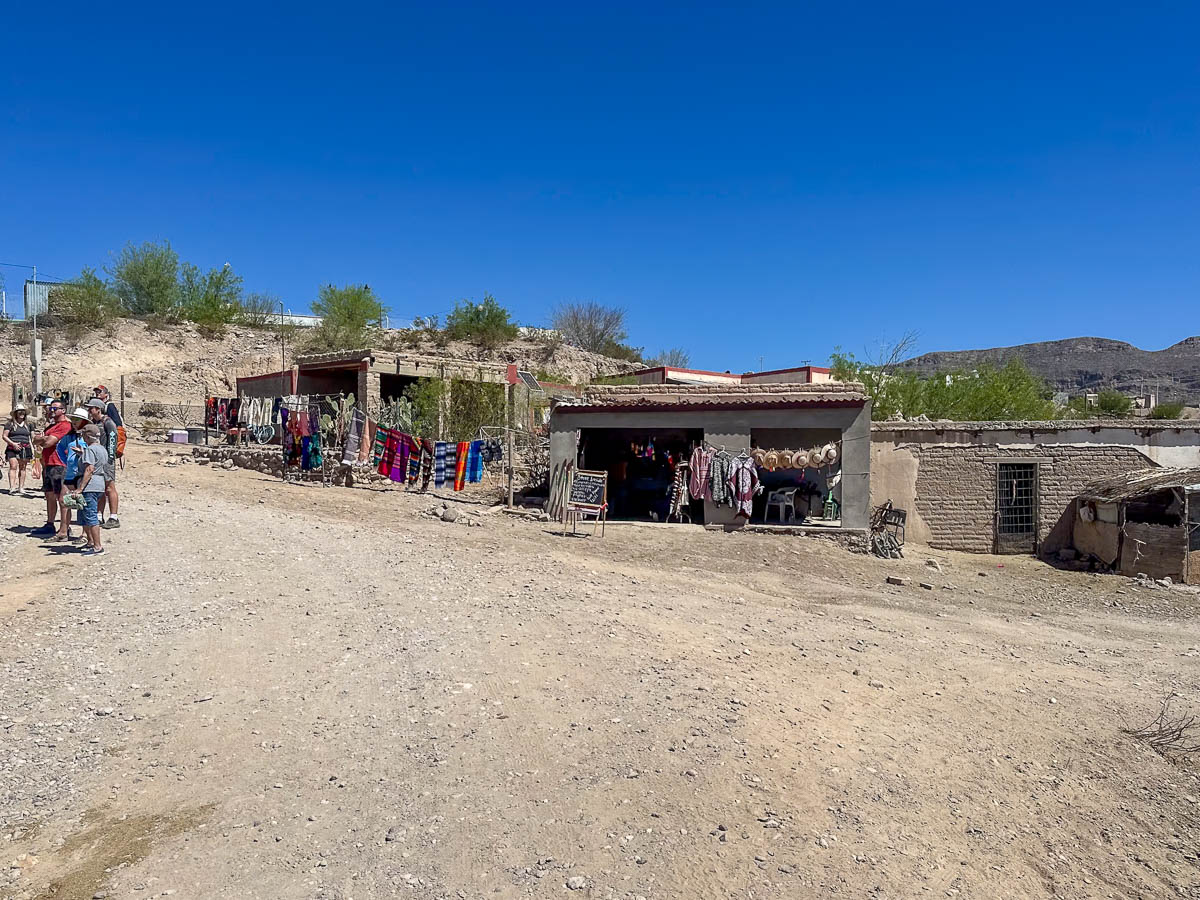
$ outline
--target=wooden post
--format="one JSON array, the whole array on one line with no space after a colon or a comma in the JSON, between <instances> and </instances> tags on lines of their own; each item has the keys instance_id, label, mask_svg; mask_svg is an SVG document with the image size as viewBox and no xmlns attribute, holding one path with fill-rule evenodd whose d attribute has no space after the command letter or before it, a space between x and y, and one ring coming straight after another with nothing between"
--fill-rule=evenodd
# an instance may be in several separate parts
<instances>
[{"instance_id":1,"label":"wooden post","mask_svg":"<svg viewBox=\"0 0 1200 900\"><path fill-rule=\"evenodd\" d=\"M515 392L515 385L510 383L507 387L507 426L506 430L507 444L507 507L511 509L514 505L514 441L513 437Z\"/></svg>"},{"instance_id":2,"label":"wooden post","mask_svg":"<svg viewBox=\"0 0 1200 900\"><path fill-rule=\"evenodd\" d=\"M120 402L120 414L123 423L125 416L125 376L122 374L119 378Z\"/></svg>"}]
</instances>

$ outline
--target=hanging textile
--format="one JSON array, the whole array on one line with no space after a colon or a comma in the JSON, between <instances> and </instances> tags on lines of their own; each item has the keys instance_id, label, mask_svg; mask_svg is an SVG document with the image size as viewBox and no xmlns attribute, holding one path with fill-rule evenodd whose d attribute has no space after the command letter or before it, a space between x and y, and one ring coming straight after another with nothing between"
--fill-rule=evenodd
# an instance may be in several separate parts
<instances>
[{"instance_id":1,"label":"hanging textile","mask_svg":"<svg viewBox=\"0 0 1200 900\"><path fill-rule=\"evenodd\" d=\"M688 467L687 463L680 463L675 470L671 492L668 519L675 517L682 521L682 517L685 513L685 508L689 502L689 490Z\"/></svg>"},{"instance_id":2,"label":"hanging textile","mask_svg":"<svg viewBox=\"0 0 1200 900\"><path fill-rule=\"evenodd\" d=\"M463 490L465 479L470 444L466 442L458 442L456 450L454 484L454 491L457 492Z\"/></svg>"},{"instance_id":3,"label":"hanging textile","mask_svg":"<svg viewBox=\"0 0 1200 900\"><path fill-rule=\"evenodd\" d=\"M372 450L371 463L373 468L379 467L385 455L387 438L387 430L380 426L376 426Z\"/></svg>"},{"instance_id":4,"label":"hanging textile","mask_svg":"<svg viewBox=\"0 0 1200 900\"><path fill-rule=\"evenodd\" d=\"M446 475L447 456L448 446L445 442L436 442L435 447L434 474L434 484L435 488L440 488L444 486Z\"/></svg>"},{"instance_id":5,"label":"hanging textile","mask_svg":"<svg viewBox=\"0 0 1200 900\"><path fill-rule=\"evenodd\" d=\"M421 491L427 491L433 472L433 465L435 449L434 443L429 439L422 440L421 465Z\"/></svg>"},{"instance_id":6,"label":"hanging textile","mask_svg":"<svg viewBox=\"0 0 1200 900\"><path fill-rule=\"evenodd\" d=\"M753 497L762 491L754 461L748 454L743 454L733 460L730 467L729 484L737 516L751 519L753 504Z\"/></svg>"},{"instance_id":7,"label":"hanging textile","mask_svg":"<svg viewBox=\"0 0 1200 900\"><path fill-rule=\"evenodd\" d=\"M343 465L351 465L357 460L359 449L364 436L366 418L360 409L354 409L347 430L346 437L343 448L342 461Z\"/></svg>"},{"instance_id":8,"label":"hanging textile","mask_svg":"<svg viewBox=\"0 0 1200 900\"><path fill-rule=\"evenodd\" d=\"M389 477L393 463L398 443L398 437L395 432L388 430L384 430L385 442L384 450L380 456L380 460L377 467L378 474L385 477Z\"/></svg>"},{"instance_id":9,"label":"hanging textile","mask_svg":"<svg viewBox=\"0 0 1200 900\"><path fill-rule=\"evenodd\" d=\"M709 487L710 470L714 453L712 449L701 445L696 447L692 454L690 462L690 478L688 486L691 497L698 498L708 497Z\"/></svg>"},{"instance_id":10,"label":"hanging textile","mask_svg":"<svg viewBox=\"0 0 1200 900\"><path fill-rule=\"evenodd\" d=\"M734 503L730 487L730 479L731 467L734 457L726 451L720 450L713 453L710 464L708 492L708 497L715 505L733 506Z\"/></svg>"},{"instance_id":11,"label":"hanging textile","mask_svg":"<svg viewBox=\"0 0 1200 900\"><path fill-rule=\"evenodd\" d=\"M470 443L468 451L467 460L466 478L468 483L478 483L482 481L483 471L483 465L482 452L484 441L478 440Z\"/></svg>"},{"instance_id":12,"label":"hanging textile","mask_svg":"<svg viewBox=\"0 0 1200 900\"><path fill-rule=\"evenodd\" d=\"M208 397L205 402L205 424L207 427L214 428L218 426L217 407L217 398Z\"/></svg>"},{"instance_id":13,"label":"hanging textile","mask_svg":"<svg viewBox=\"0 0 1200 900\"><path fill-rule=\"evenodd\" d=\"M391 481L403 484L407 478L408 461L411 450L411 436L405 433L393 432L395 439L395 450L388 476Z\"/></svg>"}]
</instances>

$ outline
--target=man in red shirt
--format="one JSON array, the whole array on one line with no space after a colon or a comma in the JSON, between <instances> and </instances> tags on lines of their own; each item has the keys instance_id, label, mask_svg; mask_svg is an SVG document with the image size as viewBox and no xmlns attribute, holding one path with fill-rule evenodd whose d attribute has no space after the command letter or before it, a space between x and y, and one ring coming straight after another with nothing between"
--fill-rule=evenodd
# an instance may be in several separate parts
<instances>
[{"instance_id":1,"label":"man in red shirt","mask_svg":"<svg viewBox=\"0 0 1200 900\"><path fill-rule=\"evenodd\" d=\"M47 521L43 527L32 532L38 535L52 535L56 533L55 521L59 516L64 523L69 522L69 511L62 507L63 481L65 470L65 463L58 454L56 446L60 438L72 431L72 426L66 416L64 404L57 400L51 404L50 411L51 422L42 436L34 436L34 443L41 448L43 487L46 501Z\"/></svg>"}]
</instances>

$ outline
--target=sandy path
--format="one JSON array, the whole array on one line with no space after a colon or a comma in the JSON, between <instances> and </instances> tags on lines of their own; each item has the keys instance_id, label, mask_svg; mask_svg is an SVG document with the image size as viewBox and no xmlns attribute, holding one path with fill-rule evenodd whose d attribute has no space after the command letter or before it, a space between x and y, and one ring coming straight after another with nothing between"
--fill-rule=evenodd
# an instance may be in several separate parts
<instances>
[{"instance_id":1,"label":"sandy path","mask_svg":"<svg viewBox=\"0 0 1200 900\"><path fill-rule=\"evenodd\" d=\"M1200 896L1200 787L1192 770L1168 763L1118 732L1123 718L1145 716L1167 685L1200 700L1200 639L1193 592L1135 590L1126 580L1052 571L1032 561L938 554L946 572L927 574L924 557L886 564L797 538L614 526L603 540L558 538L536 523L488 516L477 529L419 518L429 498L281 485L251 473L161 466L145 452L128 479L125 519L104 560L49 556L42 544L10 532L0 544L9 571L30 573L0 599L0 834L11 868L0 872L0 897L112 897L615 897ZM1 496L5 519L36 524L36 503ZM891 572L937 581L936 591L882 584Z\"/></svg>"}]
</instances>

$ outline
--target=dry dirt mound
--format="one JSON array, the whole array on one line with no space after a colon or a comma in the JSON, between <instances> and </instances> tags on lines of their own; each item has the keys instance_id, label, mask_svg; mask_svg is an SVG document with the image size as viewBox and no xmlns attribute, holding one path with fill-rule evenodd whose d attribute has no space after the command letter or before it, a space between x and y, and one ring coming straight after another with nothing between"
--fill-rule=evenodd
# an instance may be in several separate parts
<instances>
[{"instance_id":1,"label":"dry dirt mound","mask_svg":"<svg viewBox=\"0 0 1200 900\"><path fill-rule=\"evenodd\" d=\"M44 388L89 393L94 384L105 383L115 392L121 376L125 376L126 400L199 403L207 391L216 394L233 393L237 377L280 370L282 349L276 332L234 326L218 338L205 337L190 323L152 330L143 321L120 319L111 332L93 331L73 340L63 329L42 329ZM406 339L403 332L392 330L383 334L380 345L406 352L515 364L552 379L580 383L599 376L634 371L638 366L568 346L521 339L490 351L461 341L439 346L428 338ZM18 384L28 383L29 361L28 331L12 327L0 342L0 398L8 399L14 379ZM287 365L302 348L287 344Z\"/></svg>"}]
</instances>

